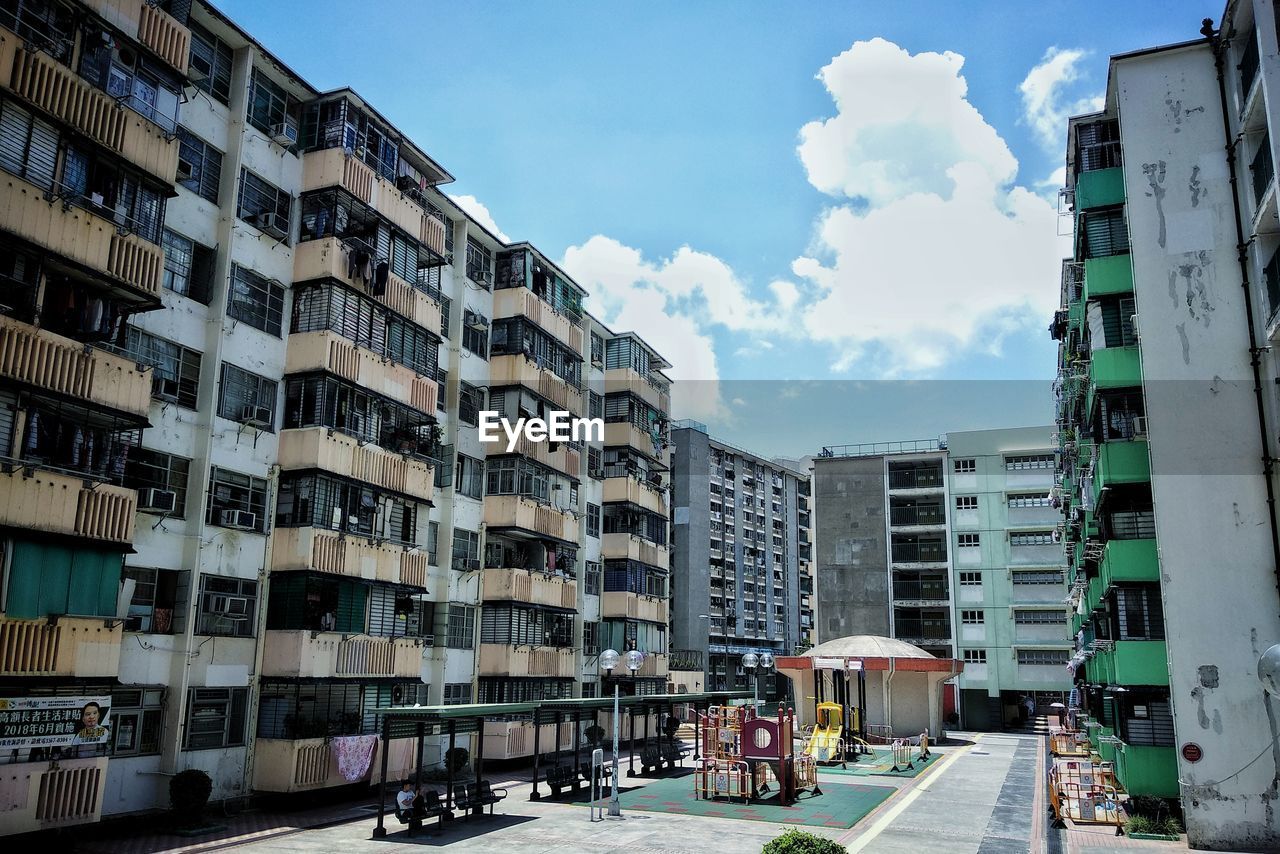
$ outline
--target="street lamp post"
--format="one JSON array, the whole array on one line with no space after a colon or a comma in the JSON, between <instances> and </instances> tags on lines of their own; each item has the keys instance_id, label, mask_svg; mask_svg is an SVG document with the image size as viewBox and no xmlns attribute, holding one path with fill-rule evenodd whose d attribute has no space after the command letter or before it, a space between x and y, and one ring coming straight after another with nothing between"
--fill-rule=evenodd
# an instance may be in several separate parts
<instances>
[{"instance_id":1,"label":"street lamp post","mask_svg":"<svg viewBox=\"0 0 1280 854\"><path fill-rule=\"evenodd\" d=\"M743 667L751 673L751 679L753 687L753 712L759 716L759 674L757 667L761 671L770 671L774 664L774 656L767 651L759 655L752 653L748 653L742 657Z\"/></svg>"},{"instance_id":2,"label":"street lamp post","mask_svg":"<svg viewBox=\"0 0 1280 854\"><path fill-rule=\"evenodd\" d=\"M620 771L619 745L620 739L620 685L615 679L614 688L613 723L613 756L610 803L608 809L608 815L612 817L621 817L621 811L618 790L618 779ZM610 674L622 658L616 650L606 649L599 656L600 665L605 674ZM644 652L632 650L626 654L626 665L633 677L643 664L645 659Z\"/></svg>"}]
</instances>

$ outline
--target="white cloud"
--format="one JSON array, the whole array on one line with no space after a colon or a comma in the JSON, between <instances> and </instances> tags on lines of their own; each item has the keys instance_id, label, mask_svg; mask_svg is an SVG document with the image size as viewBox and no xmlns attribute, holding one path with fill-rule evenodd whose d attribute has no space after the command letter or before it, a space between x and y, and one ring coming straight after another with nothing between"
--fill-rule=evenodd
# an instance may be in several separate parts
<instances>
[{"instance_id":1,"label":"white cloud","mask_svg":"<svg viewBox=\"0 0 1280 854\"><path fill-rule=\"evenodd\" d=\"M473 195L449 196L465 212L504 243L510 243L511 239L500 229L488 208Z\"/></svg>"},{"instance_id":2,"label":"white cloud","mask_svg":"<svg viewBox=\"0 0 1280 854\"><path fill-rule=\"evenodd\" d=\"M798 153L812 185L826 194L861 199L876 207L920 191L948 196L952 187L947 170L958 161L979 164L997 184L1012 180L1018 166L1006 143L966 99L967 83L959 73L965 58L953 52L910 54L893 43L877 38L856 43L825 66L817 75L834 100L837 114L824 120L810 122L801 129Z\"/></svg>"},{"instance_id":3,"label":"white cloud","mask_svg":"<svg viewBox=\"0 0 1280 854\"><path fill-rule=\"evenodd\" d=\"M1081 80L1079 62L1088 55L1085 50L1051 47L1046 51L1039 64L1033 67L1019 86L1024 108L1024 121L1031 127L1041 144L1051 153L1060 154L1065 148L1067 118L1071 116L1097 111L1102 108L1104 101L1101 95L1080 98L1074 101L1064 100L1064 90Z\"/></svg>"}]
</instances>

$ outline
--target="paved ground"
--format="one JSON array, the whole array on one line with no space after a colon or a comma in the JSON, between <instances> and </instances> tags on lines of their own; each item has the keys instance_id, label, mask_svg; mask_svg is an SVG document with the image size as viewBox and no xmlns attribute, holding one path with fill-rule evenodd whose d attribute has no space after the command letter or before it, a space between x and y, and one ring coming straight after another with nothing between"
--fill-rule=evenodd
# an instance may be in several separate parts
<instances>
[{"instance_id":1,"label":"paved ground","mask_svg":"<svg viewBox=\"0 0 1280 854\"><path fill-rule=\"evenodd\" d=\"M444 848L452 852L640 852L660 854L757 854L765 843L786 829L785 824L693 815L630 811L623 818L592 821L585 806L547 801L529 802L529 783L509 779L510 797L500 805L497 816L452 821L444 831L409 839L392 815L387 838L372 840L374 817L363 803L278 815L254 813L235 818L220 836L196 841L161 835L88 839L77 849L105 854L229 850L242 854L343 852L385 854L422 848ZM821 786L894 786L898 792L851 828L806 827L808 831L837 840L852 852L992 854L1031 852L1038 854L1091 854L1144 847L1153 853L1186 850L1183 844L1138 842L1112 836L1110 831L1050 831L1045 821L1043 738L1032 736L983 734L966 743L938 748L938 757L916 778L866 777L821 773ZM627 779L629 786L645 782Z\"/></svg>"}]
</instances>

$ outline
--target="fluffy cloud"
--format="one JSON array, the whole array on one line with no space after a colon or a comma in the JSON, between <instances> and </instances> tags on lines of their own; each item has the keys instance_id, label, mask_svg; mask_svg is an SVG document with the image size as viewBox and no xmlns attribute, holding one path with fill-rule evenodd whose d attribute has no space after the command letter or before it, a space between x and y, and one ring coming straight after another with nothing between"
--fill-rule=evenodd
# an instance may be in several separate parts
<instances>
[{"instance_id":1,"label":"fluffy cloud","mask_svg":"<svg viewBox=\"0 0 1280 854\"><path fill-rule=\"evenodd\" d=\"M917 192L948 196L952 187L948 169L959 162L978 164L996 184L1009 182L1016 172L1017 163L1004 141L967 100L967 81L959 74L965 58L953 52L911 54L891 42L879 38L855 43L817 74L835 102L836 115L806 124L801 130L798 152L811 184L824 193L863 200L876 207Z\"/></svg>"},{"instance_id":2,"label":"fluffy cloud","mask_svg":"<svg viewBox=\"0 0 1280 854\"><path fill-rule=\"evenodd\" d=\"M1099 95L1071 100L1065 98L1064 90L1081 80L1079 63L1087 55L1084 50L1050 47L1039 63L1029 72L1019 87L1023 103L1025 121L1031 128L1043 146L1052 153L1060 153L1064 150L1067 117L1100 110L1103 105L1103 97Z\"/></svg>"},{"instance_id":3,"label":"fluffy cloud","mask_svg":"<svg viewBox=\"0 0 1280 854\"><path fill-rule=\"evenodd\" d=\"M449 197L465 212L504 243L510 243L511 239L500 229L488 208L473 195L460 195Z\"/></svg>"}]
</instances>

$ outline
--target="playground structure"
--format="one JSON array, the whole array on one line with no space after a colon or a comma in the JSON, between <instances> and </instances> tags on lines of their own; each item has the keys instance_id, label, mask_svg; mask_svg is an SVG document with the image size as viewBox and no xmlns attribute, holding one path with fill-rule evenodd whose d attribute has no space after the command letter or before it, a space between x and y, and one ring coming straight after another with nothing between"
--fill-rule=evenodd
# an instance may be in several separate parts
<instances>
[{"instance_id":1,"label":"playground structure","mask_svg":"<svg viewBox=\"0 0 1280 854\"><path fill-rule=\"evenodd\" d=\"M839 764L845 768L850 760L856 762L860 755L872 755L866 728L866 678L860 662L829 658L814 659L813 670L815 681L814 707L815 721L812 727L807 729L807 741L805 752L820 764ZM853 683L856 678L857 698L855 706ZM892 738L892 728L888 727L888 736Z\"/></svg>"},{"instance_id":2,"label":"playground structure","mask_svg":"<svg viewBox=\"0 0 1280 854\"><path fill-rule=\"evenodd\" d=\"M700 799L739 798L745 803L761 798L776 782L780 806L794 804L801 790L811 789L814 795L819 795L816 763L809 754L795 752L795 714L779 706L777 720L758 716L751 707L712 706L699 720L702 754L694 774L695 796Z\"/></svg>"},{"instance_id":3,"label":"playground structure","mask_svg":"<svg viewBox=\"0 0 1280 854\"><path fill-rule=\"evenodd\" d=\"M1123 802L1127 795L1116 777L1114 763L1103 759L1094 752L1087 731L1067 727L1051 733L1049 742L1052 759L1048 772L1048 785L1054 820L1063 827L1068 819L1076 823L1114 826L1119 836L1125 821Z\"/></svg>"}]
</instances>

